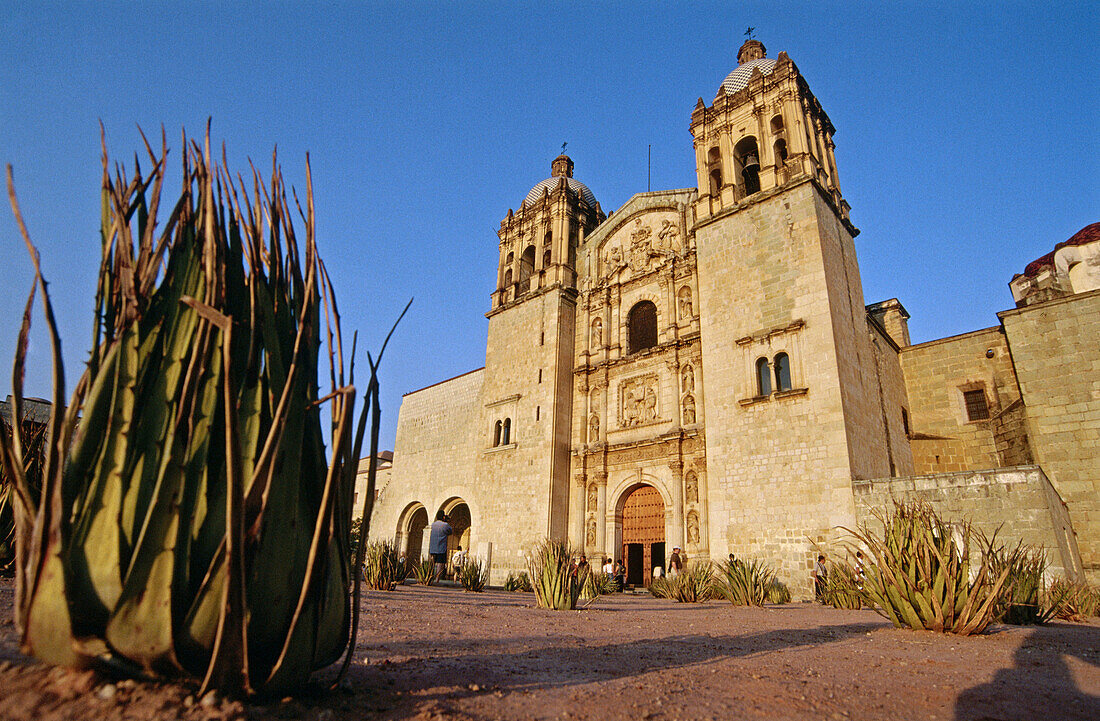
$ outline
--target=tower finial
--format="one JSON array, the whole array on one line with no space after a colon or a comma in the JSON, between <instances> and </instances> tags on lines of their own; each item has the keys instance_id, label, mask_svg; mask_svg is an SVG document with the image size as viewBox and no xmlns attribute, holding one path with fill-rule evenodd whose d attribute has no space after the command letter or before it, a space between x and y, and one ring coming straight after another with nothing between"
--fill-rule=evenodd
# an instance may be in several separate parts
<instances>
[{"instance_id":1,"label":"tower finial","mask_svg":"<svg viewBox=\"0 0 1100 721\"><path fill-rule=\"evenodd\" d=\"M748 40L754 39L755 35L755 27L748 26L744 34Z\"/></svg>"},{"instance_id":2,"label":"tower finial","mask_svg":"<svg viewBox=\"0 0 1100 721\"><path fill-rule=\"evenodd\" d=\"M567 142L563 142L562 145L562 155L564 155L566 150Z\"/></svg>"}]
</instances>

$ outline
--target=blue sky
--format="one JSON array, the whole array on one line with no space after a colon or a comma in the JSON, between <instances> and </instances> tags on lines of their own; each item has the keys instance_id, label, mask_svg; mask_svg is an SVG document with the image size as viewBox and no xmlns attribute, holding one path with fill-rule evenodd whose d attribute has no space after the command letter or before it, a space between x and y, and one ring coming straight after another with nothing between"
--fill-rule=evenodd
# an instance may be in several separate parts
<instances>
[{"instance_id":1,"label":"blue sky","mask_svg":"<svg viewBox=\"0 0 1100 721\"><path fill-rule=\"evenodd\" d=\"M1007 284L1013 273L1100 216L1100 136L1094 122L1100 114L1100 12L1096 3L847 3L813 2L461 3L115 2L13 3L0 24L0 162L13 164L17 191L57 306L70 391L79 376L90 341L98 247L99 119L105 124L112 160L129 164L142 145L136 126L153 135L166 126L172 159L178 162L180 129L197 135L211 116L213 141L226 143L231 168L244 173L249 157L265 168L276 145L287 181L304 189L304 154L312 156L320 247L334 278L346 332L360 331L360 347L376 348L409 296L416 302L392 342L383 371L383 447L392 447L401 394L482 366L499 222L548 171L565 140L576 171L609 213L646 188L648 146L652 145L653 190L695 185L688 117L699 96L710 104L751 24L772 57L787 50L834 122L840 183L861 234L856 241L867 303L897 296L910 312L914 343L997 324L995 313L1013 305ZM10 392L10 362L32 270L7 207L0 209L0 397ZM25 382L28 395L49 396L49 355L39 314Z\"/></svg>"}]
</instances>

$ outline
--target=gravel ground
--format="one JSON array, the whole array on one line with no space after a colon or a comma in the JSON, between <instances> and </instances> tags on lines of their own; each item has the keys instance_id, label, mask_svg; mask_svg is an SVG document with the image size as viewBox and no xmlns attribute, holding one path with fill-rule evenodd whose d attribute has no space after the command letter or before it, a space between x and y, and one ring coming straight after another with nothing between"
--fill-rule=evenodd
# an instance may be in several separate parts
<instances>
[{"instance_id":1,"label":"gravel ground","mask_svg":"<svg viewBox=\"0 0 1100 721\"><path fill-rule=\"evenodd\" d=\"M403 586L392 592L368 592L364 600L356 656L341 691L316 690L299 697L248 704L211 697L195 699L193 686L109 680L94 674L47 668L19 655L11 617L12 585L7 579L0 586L0 718L34 720L303 718L319 721L374 719L638 719L655 720L734 719L1100 719L1100 625L1059 623L1041 627L993 626L982 636L968 638L895 629L871 611L840 611L810 603L739 609L722 602L688 605L639 596L614 595L575 612L550 612L535 608L532 595L495 591L471 595L454 588Z\"/></svg>"}]
</instances>

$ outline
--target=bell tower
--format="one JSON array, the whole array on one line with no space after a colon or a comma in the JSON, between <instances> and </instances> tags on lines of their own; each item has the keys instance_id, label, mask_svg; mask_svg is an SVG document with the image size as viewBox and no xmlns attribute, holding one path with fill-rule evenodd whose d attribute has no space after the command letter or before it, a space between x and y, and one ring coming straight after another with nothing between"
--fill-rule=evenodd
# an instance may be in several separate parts
<instances>
[{"instance_id":1,"label":"bell tower","mask_svg":"<svg viewBox=\"0 0 1100 721\"><path fill-rule=\"evenodd\" d=\"M591 190L573 176L574 162L563 153L551 162L551 176L536 184L521 202L518 212L509 210L498 231L499 258L496 287L491 296L485 368L476 430L474 468L478 485L499 488L510 518L498 520L529 530L530 538L518 538L516 548L527 547L542 537L566 538L567 525L572 403L573 358L578 277L576 262L578 245L605 217ZM522 557L498 559L515 567L523 567ZM485 522L494 522L488 511Z\"/></svg>"},{"instance_id":2,"label":"bell tower","mask_svg":"<svg viewBox=\"0 0 1100 721\"><path fill-rule=\"evenodd\" d=\"M781 576L803 584L814 558L813 544L830 540L838 529L856 523L852 480L882 477L913 467L907 448L891 450L890 437L900 437L901 414L883 408L854 243L857 232L841 193L834 154L833 125L801 73L784 51L770 59L763 44L751 38L740 47L737 66L721 83L711 106L700 98L691 115L698 186L694 209L703 367L707 381L703 412L707 420L706 461L710 509L709 546L713 555L764 556L776 560Z\"/></svg>"},{"instance_id":3,"label":"bell tower","mask_svg":"<svg viewBox=\"0 0 1100 721\"><path fill-rule=\"evenodd\" d=\"M840 216L847 222L849 209L841 194L833 150L833 125L786 52L780 52L776 59L768 58L765 46L759 40L751 39L743 44L737 56L738 65L723 81L710 107L700 97L691 116L690 129L694 139L699 197L696 203L696 215L701 220L734 209L761 193L768 193L798 179L811 178L820 185Z\"/></svg>"}]
</instances>

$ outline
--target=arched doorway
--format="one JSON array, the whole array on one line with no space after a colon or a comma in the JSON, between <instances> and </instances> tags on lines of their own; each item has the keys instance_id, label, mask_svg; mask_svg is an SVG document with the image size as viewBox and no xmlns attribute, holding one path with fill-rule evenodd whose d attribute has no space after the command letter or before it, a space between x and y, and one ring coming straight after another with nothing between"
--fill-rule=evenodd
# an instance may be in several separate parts
<instances>
[{"instance_id":1,"label":"arched doorway","mask_svg":"<svg viewBox=\"0 0 1100 721\"><path fill-rule=\"evenodd\" d=\"M623 501L622 520L622 557L626 567L628 584L648 586L651 582L653 566L663 566L665 554L665 516L663 499L657 489L648 485L639 485L629 492Z\"/></svg>"},{"instance_id":2,"label":"arched doorway","mask_svg":"<svg viewBox=\"0 0 1100 721\"><path fill-rule=\"evenodd\" d=\"M425 539L425 532L429 524L429 520L426 509L422 504L416 503L407 508L398 524L397 535L397 542L398 550L404 552L406 556L406 562L409 568L420 562Z\"/></svg>"},{"instance_id":3,"label":"arched doorway","mask_svg":"<svg viewBox=\"0 0 1100 721\"><path fill-rule=\"evenodd\" d=\"M471 528L472 524L470 509L466 502L460 498L454 498L443 504L442 508L447 515L448 521L452 528L452 534L448 539L448 558L460 546L469 553L470 549Z\"/></svg>"}]
</instances>

